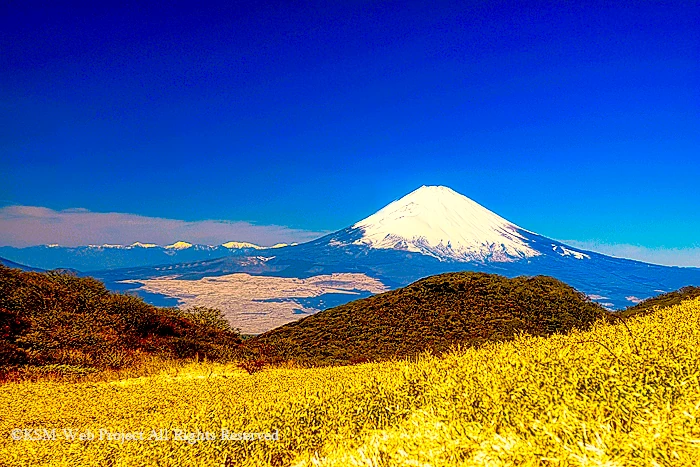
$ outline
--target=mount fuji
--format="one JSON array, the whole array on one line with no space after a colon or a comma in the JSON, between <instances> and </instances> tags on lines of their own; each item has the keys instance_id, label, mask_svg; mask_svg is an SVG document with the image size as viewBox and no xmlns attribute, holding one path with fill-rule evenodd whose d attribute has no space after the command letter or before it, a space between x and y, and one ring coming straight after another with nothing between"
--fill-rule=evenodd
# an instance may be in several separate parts
<instances>
[{"instance_id":1,"label":"mount fuji","mask_svg":"<svg viewBox=\"0 0 700 467\"><path fill-rule=\"evenodd\" d=\"M237 273L303 279L340 273L360 274L379 281L388 288L399 287L433 274L458 271L480 271L500 274L509 277L521 275L548 275L568 283L609 309L622 309L642 299L690 285L700 285L700 268L668 267L608 256L575 248L520 227L490 211L472 200L444 186L423 186L349 227L306 243L278 248L265 248L249 250L244 254L188 263L104 271L95 276L109 282L127 279L138 280L168 277L183 280L194 280ZM356 298L351 295L337 297L336 304Z\"/></svg>"},{"instance_id":2,"label":"mount fuji","mask_svg":"<svg viewBox=\"0 0 700 467\"><path fill-rule=\"evenodd\" d=\"M508 262L529 258L541 254L528 244L527 234L531 233L502 218L468 198L446 187L440 186L423 186L347 229L346 234L359 237L351 244L368 246L373 249L390 249L414 252L434 257L442 261ZM334 240L336 246L348 246L340 240Z\"/></svg>"}]
</instances>

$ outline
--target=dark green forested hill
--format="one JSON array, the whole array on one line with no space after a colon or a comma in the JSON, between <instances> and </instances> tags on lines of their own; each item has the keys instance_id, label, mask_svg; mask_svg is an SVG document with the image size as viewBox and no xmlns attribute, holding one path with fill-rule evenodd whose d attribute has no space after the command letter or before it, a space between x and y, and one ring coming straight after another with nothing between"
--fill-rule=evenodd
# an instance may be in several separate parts
<instances>
[{"instance_id":1,"label":"dark green forested hill","mask_svg":"<svg viewBox=\"0 0 700 467\"><path fill-rule=\"evenodd\" d=\"M228 356L241 341L239 334L231 329L218 310L206 308L195 308L188 310L155 307L134 296L110 293L101 282L91 278L80 278L65 272L28 272L0 265L0 370L20 365L73 365L83 367L123 367L134 363L140 354L156 354L175 358L204 357L213 359Z\"/></svg>"},{"instance_id":2,"label":"dark green forested hill","mask_svg":"<svg viewBox=\"0 0 700 467\"><path fill-rule=\"evenodd\" d=\"M250 340L246 346L261 359L282 359L314 364L348 363L369 360L377 360L415 355L424 351L443 352L456 345L477 345L487 340L508 339L518 332L542 335L567 331L575 327L584 328L607 314L603 308L587 299L585 295L557 280L546 276L508 278L491 274L465 272L443 274L423 279L403 288L339 306L270 331Z\"/></svg>"}]
</instances>

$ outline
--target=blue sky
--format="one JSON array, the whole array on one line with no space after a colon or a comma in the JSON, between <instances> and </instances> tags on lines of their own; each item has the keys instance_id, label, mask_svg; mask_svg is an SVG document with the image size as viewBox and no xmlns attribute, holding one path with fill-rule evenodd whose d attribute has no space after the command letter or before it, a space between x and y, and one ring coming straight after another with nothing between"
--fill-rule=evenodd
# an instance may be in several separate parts
<instances>
[{"instance_id":1,"label":"blue sky","mask_svg":"<svg viewBox=\"0 0 700 467\"><path fill-rule=\"evenodd\" d=\"M700 150L700 8L696 2L555 2L341 2L230 2L226 5L209 4L122 2L122 6L4 2L0 14L0 209L17 206L133 215L186 221L218 220L284 227L300 235L342 229L423 184L447 185L519 225L550 237L629 253L633 247L673 263L700 264ZM0 232L0 244L12 242Z\"/></svg>"}]
</instances>

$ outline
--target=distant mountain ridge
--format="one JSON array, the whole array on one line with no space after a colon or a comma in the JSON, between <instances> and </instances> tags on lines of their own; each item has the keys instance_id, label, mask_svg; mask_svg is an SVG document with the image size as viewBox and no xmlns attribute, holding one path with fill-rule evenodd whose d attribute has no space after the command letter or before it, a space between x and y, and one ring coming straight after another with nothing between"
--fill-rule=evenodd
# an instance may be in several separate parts
<instances>
[{"instance_id":1,"label":"distant mountain ridge","mask_svg":"<svg viewBox=\"0 0 700 467\"><path fill-rule=\"evenodd\" d=\"M306 278L321 274L344 273L362 273L379 280L390 288L403 286L425 277L446 272L473 271L499 274L507 277L545 275L556 278L587 294L593 300L609 309L622 309L642 299L690 285L700 285L700 269L660 266L622 258L617 258L579 249L519 227L449 188L424 186L351 226L306 243L275 249L257 250L215 259L158 267L138 267L98 273L98 277L109 282L125 279L151 278L175 275L182 279L197 279L240 272L259 275Z\"/></svg>"},{"instance_id":2,"label":"distant mountain ridge","mask_svg":"<svg viewBox=\"0 0 700 467\"><path fill-rule=\"evenodd\" d=\"M60 246L55 244L18 248L6 246L0 247L0 256L12 261L43 269L71 268L83 271L88 271L173 264L247 254L253 251L268 248L279 248L280 245L265 247L246 242L229 242L216 246L189 243L184 241L180 241L164 246L151 243L135 242L129 245L108 244L71 247Z\"/></svg>"},{"instance_id":3,"label":"distant mountain ridge","mask_svg":"<svg viewBox=\"0 0 700 467\"><path fill-rule=\"evenodd\" d=\"M95 248L79 247L68 252L73 257L70 263L58 265L33 261L26 253L36 252L38 256L67 249L44 247L25 248L22 258L8 254L6 247L0 248L0 255L17 262L46 268L69 267L87 271L101 268L83 266L110 263L92 274L111 285L126 279L133 280L162 277L193 279L237 273L298 278L337 273L360 273L379 280L389 288L398 288L425 277L446 272L473 271L499 274L507 277L547 275L571 285L608 309L622 309L643 299L691 285L700 285L700 268L667 267L585 251L527 230L501 217L461 194L443 186L423 186L351 226L299 245L277 245L265 248L242 242L216 246L182 245L178 248L132 246L116 248ZM136 252L144 256L137 261L123 252ZM92 258L96 251L100 256L99 261Z\"/></svg>"},{"instance_id":4,"label":"distant mountain ridge","mask_svg":"<svg viewBox=\"0 0 700 467\"><path fill-rule=\"evenodd\" d=\"M43 272L43 270L36 268L34 268L8 260L4 258L0 257L0 265L10 268L21 269L19 270L30 272Z\"/></svg>"}]
</instances>

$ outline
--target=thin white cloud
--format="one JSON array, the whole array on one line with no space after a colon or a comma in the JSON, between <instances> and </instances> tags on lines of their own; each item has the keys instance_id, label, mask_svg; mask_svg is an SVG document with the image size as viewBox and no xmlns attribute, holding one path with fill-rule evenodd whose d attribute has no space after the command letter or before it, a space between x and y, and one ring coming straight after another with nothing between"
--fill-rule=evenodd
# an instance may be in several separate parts
<instances>
[{"instance_id":1,"label":"thin white cloud","mask_svg":"<svg viewBox=\"0 0 700 467\"><path fill-rule=\"evenodd\" d=\"M609 244L600 242L592 241L560 240L564 243L574 247L617 257L632 259L649 263L671 266L700 267L700 247L695 246L686 248L650 248L637 245L623 244Z\"/></svg>"},{"instance_id":2,"label":"thin white cloud","mask_svg":"<svg viewBox=\"0 0 700 467\"><path fill-rule=\"evenodd\" d=\"M325 233L298 229L275 225L257 225L242 221L229 221L209 220L190 222L181 220L149 217L125 213L102 213L92 212L82 208L76 208L57 211L45 207L27 206L9 206L0 209L0 244L19 247L54 243L66 246L73 246L93 244L128 244L138 241L165 245L181 240L196 243L214 245L229 241L246 241L266 246L280 243L303 242L319 237Z\"/></svg>"}]
</instances>

